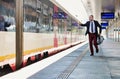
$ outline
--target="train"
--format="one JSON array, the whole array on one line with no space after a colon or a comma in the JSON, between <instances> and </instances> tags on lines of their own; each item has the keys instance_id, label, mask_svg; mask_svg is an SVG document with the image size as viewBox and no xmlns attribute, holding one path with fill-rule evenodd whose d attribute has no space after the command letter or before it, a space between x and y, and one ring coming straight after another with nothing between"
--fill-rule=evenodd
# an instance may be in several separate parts
<instances>
[{"instance_id":1,"label":"train","mask_svg":"<svg viewBox=\"0 0 120 79\"><path fill-rule=\"evenodd\" d=\"M26 66L26 65L45 58L55 54L61 51L86 41L87 36L84 36L85 30L85 28L80 27L77 21L71 16L66 13L61 9L48 0L24 0L23 6L24 14L23 19L24 17L23 32L23 67ZM4 24L4 28L0 31L0 68L3 69L9 66L12 70L12 71L16 70L15 66L16 50L16 29L15 10L15 0L1 0L0 3L0 30L2 26L2 23L8 23L9 25L10 26L5 26ZM55 26L53 20L56 19L57 19L57 26ZM57 10L57 14L54 13L55 10Z\"/></svg>"}]
</instances>

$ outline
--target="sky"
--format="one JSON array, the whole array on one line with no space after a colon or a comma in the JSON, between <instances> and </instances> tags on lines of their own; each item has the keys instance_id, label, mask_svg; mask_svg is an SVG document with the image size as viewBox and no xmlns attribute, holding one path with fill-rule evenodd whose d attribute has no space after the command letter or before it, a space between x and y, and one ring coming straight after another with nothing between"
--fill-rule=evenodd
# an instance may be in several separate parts
<instances>
[{"instance_id":1,"label":"sky","mask_svg":"<svg viewBox=\"0 0 120 79\"><path fill-rule=\"evenodd\" d=\"M56 0L60 5L64 6L64 8L68 11L80 21L80 22L85 23L88 19L88 15L84 6L81 0Z\"/></svg>"}]
</instances>

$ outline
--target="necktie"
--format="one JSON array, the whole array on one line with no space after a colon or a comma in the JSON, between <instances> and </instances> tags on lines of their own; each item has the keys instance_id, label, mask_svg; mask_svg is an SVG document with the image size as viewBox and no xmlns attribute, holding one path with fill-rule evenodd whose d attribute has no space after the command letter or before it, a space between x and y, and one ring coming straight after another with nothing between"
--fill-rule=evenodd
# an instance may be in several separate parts
<instances>
[{"instance_id":1,"label":"necktie","mask_svg":"<svg viewBox=\"0 0 120 79\"><path fill-rule=\"evenodd\" d=\"M91 22L91 31L93 34L93 22Z\"/></svg>"}]
</instances>

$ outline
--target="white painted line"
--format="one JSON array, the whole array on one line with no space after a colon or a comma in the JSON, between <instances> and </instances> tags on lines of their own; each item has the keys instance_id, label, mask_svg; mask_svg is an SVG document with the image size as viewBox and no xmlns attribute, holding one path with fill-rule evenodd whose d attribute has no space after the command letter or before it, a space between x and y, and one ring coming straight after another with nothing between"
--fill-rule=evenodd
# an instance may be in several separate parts
<instances>
[{"instance_id":1,"label":"white painted line","mask_svg":"<svg viewBox=\"0 0 120 79\"><path fill-rule=\"evenodd\" d=\"M78 45L68 49L57 54L42 60L38 62L31 65L25 67L15 72L8 74L4 76L0 77L0 79L26 79L31 76L43 69L50 65L51 64L57 61L65 56L69 54L80 47L88 43L89 42L85 42L83 43L82 43Z\"/></svg>"}]
</instances>

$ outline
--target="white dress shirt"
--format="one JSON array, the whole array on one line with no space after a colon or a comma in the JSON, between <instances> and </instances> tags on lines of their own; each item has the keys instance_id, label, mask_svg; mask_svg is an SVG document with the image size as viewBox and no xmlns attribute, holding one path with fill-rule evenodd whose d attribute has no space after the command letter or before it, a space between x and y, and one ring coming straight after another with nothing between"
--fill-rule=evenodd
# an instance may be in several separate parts
<instances>
[{"instance_id":1,"label":"white dress shirt","mask_svg":"<svg viewBox=\"0 0 120 79\"><path fill-rule=\"evenodd\" d=\"M94 21L90 21L89 33L90 32L91 33L95 33L95 25ZM93 23L93 32L92 32L92 28L91 23Z\"/></svg>"}]
</instances>

